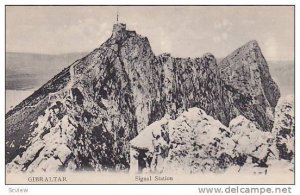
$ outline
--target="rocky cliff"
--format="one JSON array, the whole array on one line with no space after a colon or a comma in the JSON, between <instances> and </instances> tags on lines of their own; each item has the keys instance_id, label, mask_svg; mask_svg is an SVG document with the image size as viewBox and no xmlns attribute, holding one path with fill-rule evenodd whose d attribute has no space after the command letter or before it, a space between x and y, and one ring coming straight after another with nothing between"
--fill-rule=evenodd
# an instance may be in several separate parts
<instances>
[{"instance_id":1,"label":"rocky cliff","mask_svg":"<svg viewBox=\"0 0 300 195\"><path fill-rule=\"evenodd\" d=\"M181 114L174 120L166 116L160 120L153 123L146 128L136 137L131 142L131 156L132 172L171 173L221 173L226 171L240 172L264 174L268 172L293 171L294 155L294 111L293 98L279 100L280 104L276 107L274 129L270 132L262 131L256 128L255 124L241 115L231 120L229 126L225 126L219 121L208 115L202 110L195 107L189 109Z\"/></svg>"},{"instance_id":2,"label":"rocky cliff","mask_svg":"<svg viewBox=\"0 0 300 195\"><path fill-rule=\"evenodd\" d=\"M272 128L274 119L273 112L278 100L280 96L280 92L278 87L271 77L267 63L263 55L257 42L255 41L250 41L222 60L219 64L220 77L225 83L228 90L232 91L233 95L232 98L235 106L243 116L254 122L264 131L270 131Z\"/></svg>"},{"instance_id":3,"label":"rocky cliff","mask_svg":"<svg viewBox=\"0 0 300 195\"><path fill-rule=\"evenodd\" d=\"M43 165L55 164L54 169L61 170L95 170L99 171L120 170L126 170L130 167L129 152L130 148L129 141L135 137L147 126L153 122L161 119L165 114L169 114L171 119L175 119L179 114L192 107L202 108L208 115L228 126L232 119L241 114L265 131L270 131L272 127L272 115L279 96L279 90L269 74L267 65L256 42L251 42L242 47L243 52L235 52L218 64L213 54L206 54L198 58L176 58L167 53L157 56L152 52L149 40L133 31L126 30L125 24L115 24L110 38L99 47L83 58L75 62L53 78L38 90L6 114L6 163L18 170L27 171L33 171L39 167L44 170Z\"/></svg>"}]
</instances>

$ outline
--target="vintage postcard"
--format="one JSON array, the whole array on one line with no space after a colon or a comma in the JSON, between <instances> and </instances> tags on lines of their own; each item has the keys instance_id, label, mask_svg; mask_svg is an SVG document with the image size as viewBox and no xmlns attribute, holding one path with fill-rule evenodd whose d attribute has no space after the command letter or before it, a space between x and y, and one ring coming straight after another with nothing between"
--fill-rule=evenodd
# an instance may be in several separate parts
<instances>
[{"instance_id":1,"label":"vintage postcard","mask_svg":"<svg viewBox=\"0 0 300 195\"><path fill-rule=\"evenodd\" d=\"M6 184L294 184L295 134L294 101L294 6L5 6L6 27L6 62L5 166Z\"/></svg>"}]
</instances>

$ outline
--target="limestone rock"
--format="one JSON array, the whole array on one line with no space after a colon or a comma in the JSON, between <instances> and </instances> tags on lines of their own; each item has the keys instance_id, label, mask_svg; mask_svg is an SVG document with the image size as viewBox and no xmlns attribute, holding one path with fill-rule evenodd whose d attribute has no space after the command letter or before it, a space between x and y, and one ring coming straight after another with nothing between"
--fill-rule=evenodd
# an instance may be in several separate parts
<instances>
[{"instance_id":1,"label":"limestone rock","mask_svg":"<svg viewBox=\"0 0 300 195\"><path fill-rule=\"evenodd\" d=\"M237 51L218 64L214 56L208 53L196 59L173 57L169 54L155 55L151 49L149 40L133 31L126 30L126 24L115 24L111 37L98 48L69 66L9 112L6 115L6 162L8 167L17 165L19 171L35 170L40 163L46 165L53 161L57 170L84 170L107 171L118 170L127 171L130 166L130 141L149 125L161 119L166 115L171 119L175 119L190 108L195 107L202 109L212 120L218 120L225 125L229 125L231 120L241 114L258 125L260 129L268 131L273 123L268 117L267 110L271 110L271 116L279 96L279 92L269 73L266 63L256 42L251 43L243 47L241 54ZM217 126L218 139L225 137ZM219 153L214 155L215 160L219 158ZM210 147L211 143L207 143L206 147Z\"/></svg>"},{"instance_id":2,"label":"limestone rock","mask_svg":"<svg viewBox=\"0 0 300 195\"><path fill-rule=\"evenodd\" d=\"M274 111L274 109L280 96L280 92L278 87L271 77L267 63L261 51L257 41L250 41L230 54L219 63L220 76L227 86L227 89L233 93L232 98L235 106L243 116L255 123L262 129L266 131L271 131L273 126L273 120L267 113L270 109Z\"/></svg>"},{"instance_id":3,"label":"limestone rock","mask_svg":"<svg viewBox=\"0 0 300 195\"><path fill-rule=\"evenodd\" d=\"M286 96L288 97L280 98L279 100L275 110L275 117L274 126L272 132L276 137L276 145L279 151L279 158L291 161L294 160L295 146L294 141L295 143L295 118L294 113L295 115L294 106L294 97L292 96Z\"/></svg>"}]
</instances>

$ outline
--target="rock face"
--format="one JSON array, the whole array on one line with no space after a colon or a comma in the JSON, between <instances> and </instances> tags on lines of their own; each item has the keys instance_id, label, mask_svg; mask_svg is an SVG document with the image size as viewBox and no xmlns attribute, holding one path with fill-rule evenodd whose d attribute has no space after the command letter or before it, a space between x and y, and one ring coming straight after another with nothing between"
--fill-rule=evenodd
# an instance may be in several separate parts
<instances>
[{"instance_id":1,"label":"rock face","mask_svg":"<svg viewBox=\"0 0 300 195\"><path fill-rule=\"evenodd\" d=\"M272 114L279 98L280 94L278 87L271 77L267 63L256 41L251 41L246 44L222 60L219 64L221 79L226 83L227 87L233 94L232 98L235 106L243 116L254 122L265 131L271 131L273 124L273 118Z\"/></svg>"},{"instance_id":2,"label":"rock face","mask_svg":"<svg viewBox=\"0 0 300 195\"><path fill-rule=\"evenodd\" d=\"M295 159L294 158L295 127L294 104L294 99L291 95L287 97L279 99L278 104L275 110L275 119L274 126L272 131L276 136L276 146L279 150L279 154L278 154L280 159L291 160Z\"/></svg>"},{"instance_id":3,"label":"rock face","mask_svg":"<svg viewBox=\"0 0 300 195\"><path fill-rule=\"evenodd\" d=\"M231 160L234 156L234 148L235 144L233 140L229 138L233 135L232 134L227 127L217 120L207 114L202 110L198 108L192 108L178 117L175 121L170 121L170 144L171 142L169 153L166 164L169 166L165 166L166 172L171 172L176 171L189 173L208 172L219 172L228 167Z\"/></svg>"},{"instance_id":4,"label":"rock face","mask_svg":"<svg viewBox=\"0 0 300 195\"><path fill-rule=\"evenodd\" d=\"M149 40L133 31L126 30L125 24L115 24L110 38L99 47L83 58L75 62L53 78L38 90L6 114L6 163L9 163L8 167L18 167L17 170L32 171L43 165L54 164L57 170L94 170L99 171L122 170L128 170L130 165L130 148L129 141L135 137L147 126L153 122L161 119L165 114L169 114L171 119L175 119L179 114L192 107L198 107L217 120L226 125L235 117L242 114L251 121L257 121L257 126L269 132L272 127L272 121L268 114L268 110L272 113L279 96L279 90L271 78L267 65L256 42L251 43L243 47L243 53L233 54L226 58L218 65L212 54L206 54L202 57L193 59L187 58L175 58L168 54L164 54L157 56L152 52ZM245 78L241 82L240 77Z\"/></svg>"},{"instance_id":5,"label":"rock face","mask_svg":"<svg viewBox=\"0 0 300 195\"><path fill-rule=\"evenodd\" d=\"M276 106L275 125L272 132L262 131L256 128L255 124L241 115L233 119L227 127L219 121L208 115L202 110L195 107L189 109L181 114L174 120L167 117L155 122L147 127L136 137L131 142L131 167L133 173L140 172L165 173L220 173L231 169L236 172L259 173L267 173L268 170L277 171L280 169L286 172L293 169L294 151L293 133L294 127L293 107L290 101L281 100L282 104Z\"/></svg>"}]
</instances>

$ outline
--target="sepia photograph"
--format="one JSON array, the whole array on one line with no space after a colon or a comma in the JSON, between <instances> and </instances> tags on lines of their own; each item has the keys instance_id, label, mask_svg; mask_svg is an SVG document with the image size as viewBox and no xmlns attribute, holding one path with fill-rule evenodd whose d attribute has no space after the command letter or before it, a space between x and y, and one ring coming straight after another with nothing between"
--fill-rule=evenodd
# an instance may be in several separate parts
<instances>
[{"instance_id":1,"label":"sepia photograph","mask_svg":"<svg viewBox=\"0 0 300 195\"><path fill-rule=\"evenodd\" d=\"M295 20L295 5L212 6L205 5L184 6L99 6L37 6L5 5L5 184L295 184Z\"/></svg>"}]
</instances>

